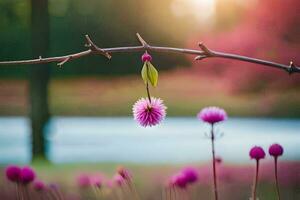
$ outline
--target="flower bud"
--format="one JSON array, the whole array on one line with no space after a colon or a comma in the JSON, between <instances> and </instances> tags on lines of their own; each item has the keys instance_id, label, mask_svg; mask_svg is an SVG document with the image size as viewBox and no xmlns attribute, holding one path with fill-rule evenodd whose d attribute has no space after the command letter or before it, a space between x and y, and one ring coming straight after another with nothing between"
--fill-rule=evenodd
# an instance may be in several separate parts
<instances>
[{"instance_id":1,"label":"flower bud","mask_svg":"<svg viewBox=\"0 0 300 200\"><path fill-rule=\"evenodd\" d=\"M277 157L282 155L284 150L283 151L283 147L279 144L272 144L269 148L269 154L272 156Z\"/></svg>"},{"instance_id":2,"label":"flower bud","mask_svg":"<svg viewBox=\"0 0 300 200\"><path fill-rule=\"evenodd\" d=\"M33 188L37 191L43 191L45 189L45 185L44 182L40 181L41 180L37 180L33 182Z\"/></svg>"},{"instance_id":3,"label":"flower bud","mask_svg":"<svg viewBox=\"0 0 300 200\"><path fill-rule=\"evenodd\" d=\"M20 182L24 184L28 184L34 180L36 176L34 170L32 168L28 167L23 167L21 170L20 178Z\"/></svg>"},{"instance_id":4,"label":"flower bud","mask_svg":"<svg viewBox=\"0 0 300 200\"><path fill-rule=\"evenodd\" d=\"M7 167L5 171L7 179L13 182L18 182L20 179L21 171L20 167L13 165L11 165Z\"/></svg>"},{"instance_id":5,"label":"flower bud","mask_svg":"<svg viewBox=\"0 0 300 200\"><path fill-rule=\"evenodd\" d=\"M263 149L264 148L262 148L258 146L254 146L250 151L249 154L251 158L251 159L255 159L257 160L265 158L265 153Z\"/></svg>"},{"instance_id":6,"label":"flower bud","mask_svg":"<svg viewBox=\"0 0 300 200\"><path fill-rule=\"evenodd\" d=\"M143 62L147 62L146 61L150 62L152 60L152 56L146 52L142 55L142 57L141 58Z\"/></svg>"}]
</instances>

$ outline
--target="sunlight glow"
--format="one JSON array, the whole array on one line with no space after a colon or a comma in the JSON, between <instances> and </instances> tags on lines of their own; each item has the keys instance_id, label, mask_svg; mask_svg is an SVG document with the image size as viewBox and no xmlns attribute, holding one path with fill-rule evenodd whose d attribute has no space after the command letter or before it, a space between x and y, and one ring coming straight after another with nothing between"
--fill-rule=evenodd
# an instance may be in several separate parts
<instances>
[{"instance_id":1,"label":"sunlight glow","mask_svg":"<svg viewBox=\"0 0 300 200\"><path fill-rule=\"evenodd\" d=\"M181 17L194 17L197 21L202 22L206 22L210 20L214 17L215 11L216 0L173 0L173 2L171 5L171 9L176 16Z\"/></svg>"}]
</instances>

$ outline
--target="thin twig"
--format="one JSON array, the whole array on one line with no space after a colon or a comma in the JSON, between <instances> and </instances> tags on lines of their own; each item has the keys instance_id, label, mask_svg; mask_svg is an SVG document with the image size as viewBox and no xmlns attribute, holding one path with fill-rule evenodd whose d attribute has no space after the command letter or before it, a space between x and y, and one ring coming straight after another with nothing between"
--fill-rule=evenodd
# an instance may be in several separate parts
<instances>
[{"instance_id":1,"label":"thin twig","mask_svg":"<svg viewBox=\"0 0 300 200\"><path fill-rule=\"evenodd\" d=\"M180 53L187 54L196 55L195 60L201 60L205 58L223 58L237 60L252 63L263 65L284 70L290 74L295 73L300 73L300 67L296 65L291 61L288 65L260 59L228 53L215 51L209 49L202 43L198 44L201 50L167 47L155 46L149 45L137 32L137 37L142 46L115 47L111 48L100 48L96 45L93 42L88 35L84 36L86 37L88 50L83 51L76 53L63 56L53 57L44 58L40 57L37 59L24 60L14 61L1 61L0 65L9 65L32 64L37 64L57 62L59 66L69 61L77 59L93 54L102 55L109 59L111 58L111 53L136 52L149 51L167 53Z\"/></svg>"},{"instance_id":2,"label":"thin twig","mask_svg":"<svg viewBox=\"0 0 300 200\"><path fill-rule=\"evenodd\" d=\"M60 67L62 67L62 65L69 61L70 59L71 61L72 56L68 56L66 59L61 62L60 61L57 65Z\"/></svg>"},{"instance_id":3,"label":"thin twig","mask_svg":"<svg viewBox=\"0 0 300 200\"><path fill-rule=\"evenodd\" d=\"M87 44L86 46L90 48L91 52L97 54L102 55L109 59L111 59L111 55L106 51L100 48L96 45L93 42L88 35L85 35L86 41L87 39Z\"/></svg>"},{"instance_id":4,"label":"thin twig","mask_svg":"<svg viewBox=\"0 0 300 200\"><path fill-rule=\"evenodd\" d=\"M139 41L142 45L144 48L147 48L151 45L148 45L146 41L141 37L139 33L136 33L136 35Z\"/></svg>"}]
</instances>

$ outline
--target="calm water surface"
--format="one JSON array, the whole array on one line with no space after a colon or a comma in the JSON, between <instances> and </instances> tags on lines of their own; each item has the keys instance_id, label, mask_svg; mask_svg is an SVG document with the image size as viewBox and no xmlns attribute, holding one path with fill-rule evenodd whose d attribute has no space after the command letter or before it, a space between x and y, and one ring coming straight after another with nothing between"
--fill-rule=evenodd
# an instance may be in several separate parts
<instances>
[{"instance_id":1,"label":"calm water surface","mask_svg":"<svg viewBox=\"0 0 300 200\"><path fill-rule=\"evenodd\" d=\"M132 118L98 118L76 117L54 117L49 124L47 137L48 143L48 155L51 161L56 163L75 162L97 162L101 161L110 162L162 163L176 163L204 161L209 160L211 155L210 148L210 141L205 136L205 132L210 131L208 126L194 118L168 118L161 125L150 128L139 127ZM249 162L248 151L254 145L261 145L266 149L271 143L278 142L282 144L285 148L285 153L282 159L291 160L300 160L300 120L282 119L233 118L221 124L217 125L217 130L225 135L218 139L216 143L217 155L220 155L225 161L235 163L245 163ZM28 118L16 117L1 117L0 122L0 163L9 163L14 162L25 163L30 160L30 126Z\"/></svg>"}]
</instances>

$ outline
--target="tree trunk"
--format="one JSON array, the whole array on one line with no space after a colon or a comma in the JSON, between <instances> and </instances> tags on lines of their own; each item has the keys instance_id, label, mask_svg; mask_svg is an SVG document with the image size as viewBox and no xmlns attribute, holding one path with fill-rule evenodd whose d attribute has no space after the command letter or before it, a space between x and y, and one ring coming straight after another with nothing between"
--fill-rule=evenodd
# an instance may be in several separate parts
<instances>
[{"instance_id":1,"label":"tree trunk","mask_svg":"<svg viewBox=\"0 0 300 200\"><path fill-rule=\"evenodd\" d=\"M46 159L46 143L45 138L46 126L50 116L49 112L48 103L48 86L50 75L49 66L44 66L44 63L43 66L39 65L32 65L29 72L30 102L31 107L30 108L31 126L32 130L31 134L32 144L32 160L41 159ZM31 32L32 50L33 57L46 56L49 48L49 23L48 4L48 0L31 0Z\"/></svg>"}]
</instances>

